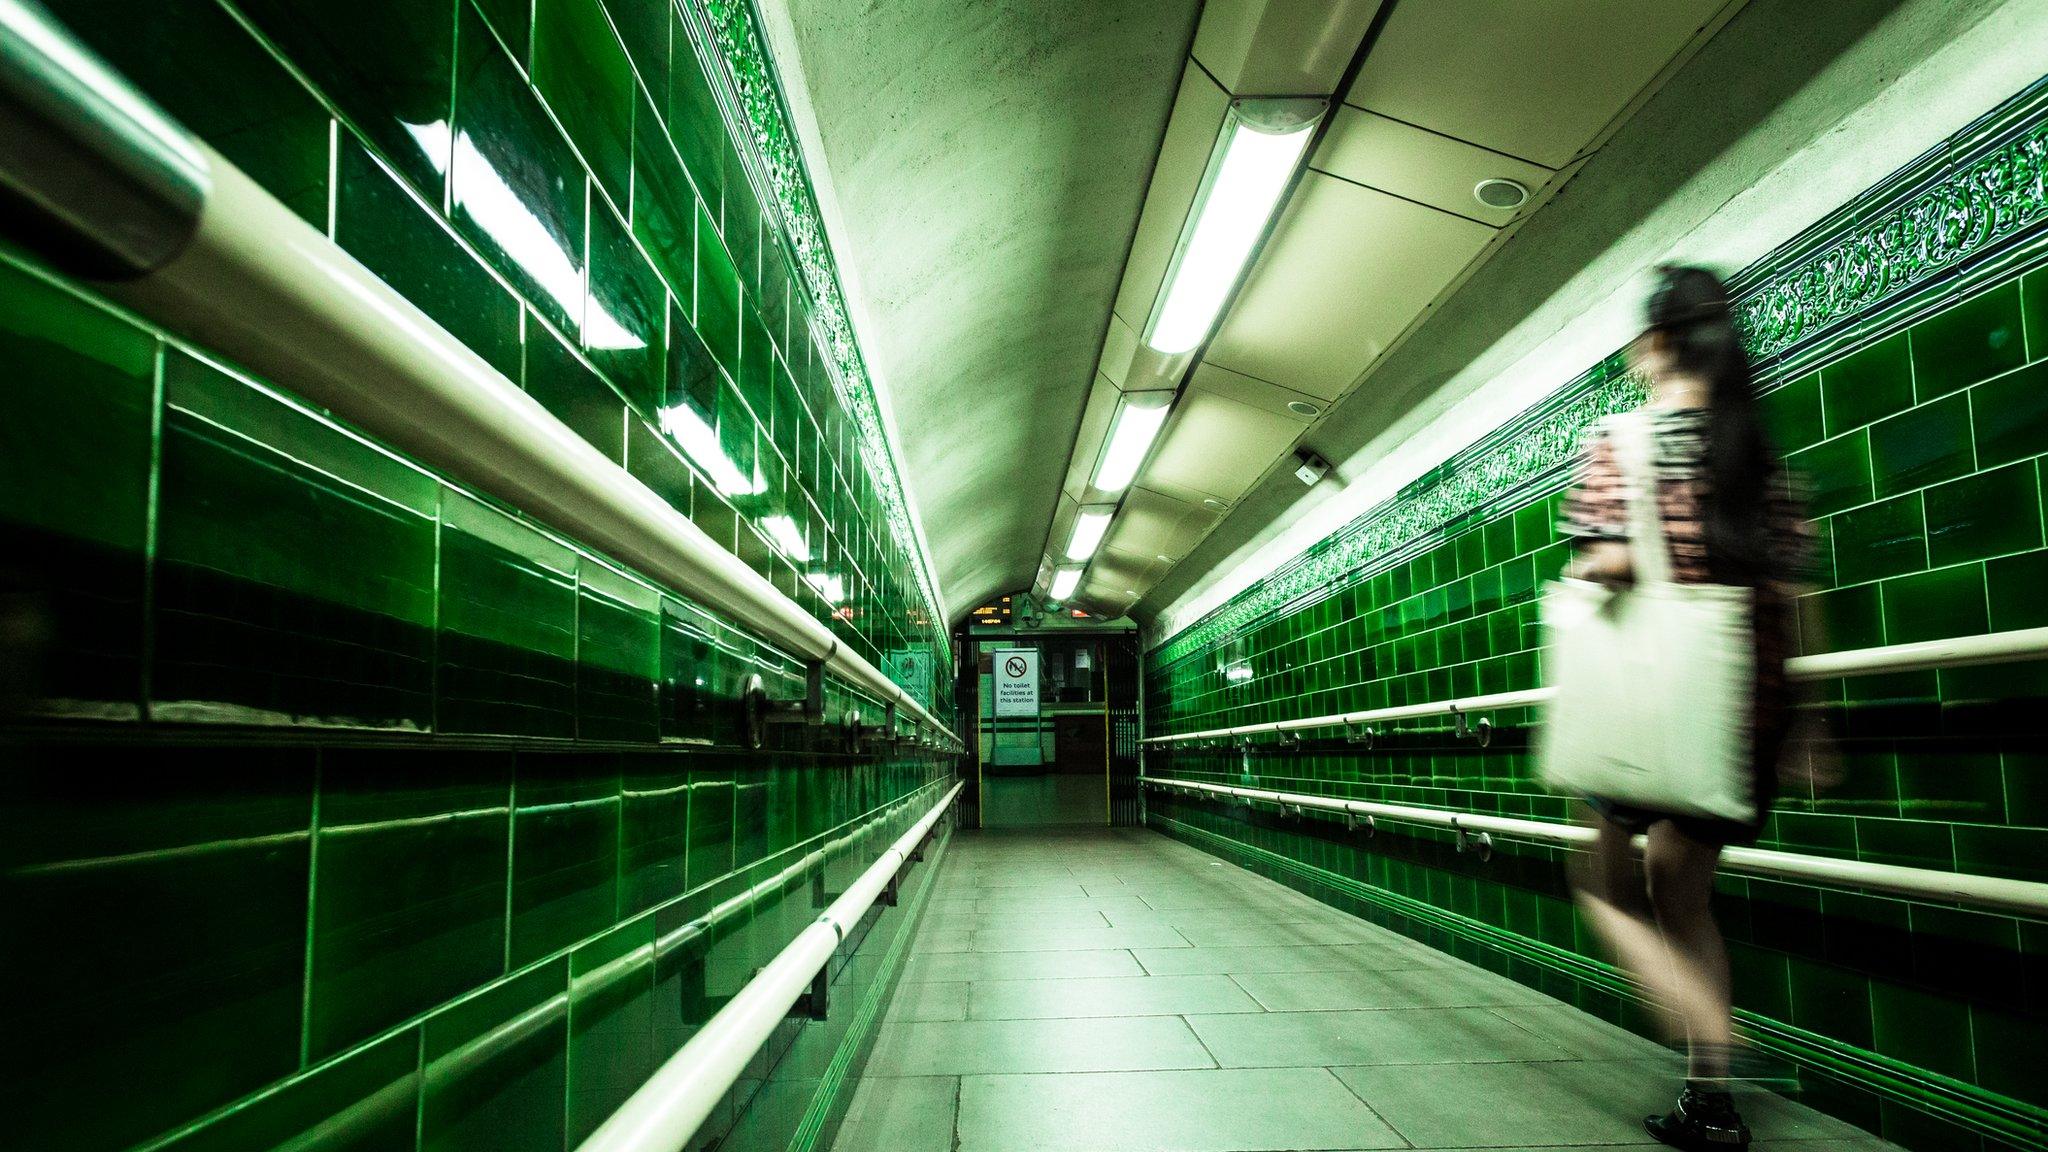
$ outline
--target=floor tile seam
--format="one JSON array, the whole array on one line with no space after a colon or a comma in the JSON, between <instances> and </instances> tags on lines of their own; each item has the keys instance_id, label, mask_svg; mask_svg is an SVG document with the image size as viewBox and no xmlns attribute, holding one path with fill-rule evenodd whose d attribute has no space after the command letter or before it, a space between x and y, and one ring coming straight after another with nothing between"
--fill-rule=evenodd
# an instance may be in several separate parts
<instances>
[{"instance_id":1,"label":"floor tile seam","mask_svg":"<svg viewBox=\"0 0 2048 1152\"><path fill-rule=\"evenodd\" d=\"M1413 1149L1419 1146L1389 1118L1383 1114L1353 1086L1336 1073L1336 1066L1323 1065L1321 1069L1348 1094L1359 1101L1361 1105L1400 1139L1407 1148Z\"/></svg>"},{"instance_id":2,"label":"floor tile seam","mask_svg":"<svg viewBox=\"0 0 2048 1152\"><path fill-rule=\"evenodd\" d=\"M1220 1070L1225 1067L1197 1030L1193 1026L1188 1014L1181 1014L1179 1018L1184 1028L1200 1047L1215 1068Z\"/></svg>"}]
</instances>

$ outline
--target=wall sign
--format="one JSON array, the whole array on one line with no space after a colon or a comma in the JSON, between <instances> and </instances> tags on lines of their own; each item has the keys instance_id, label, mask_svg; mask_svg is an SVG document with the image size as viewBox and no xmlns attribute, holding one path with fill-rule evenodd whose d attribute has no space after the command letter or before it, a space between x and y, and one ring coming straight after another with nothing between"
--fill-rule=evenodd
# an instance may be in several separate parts
<instances>
[{"instance_id":1,"label":"wall sign","mask_svg":"<svg viewBox=\"0 0 2048 1152\"><path fill-rule=\"evenodd\" d=\"M998 649L993 652L994 712L995 717L1035 717L1039 715L1039 652L1035 649Z\"/></svg>"}]
</instances>

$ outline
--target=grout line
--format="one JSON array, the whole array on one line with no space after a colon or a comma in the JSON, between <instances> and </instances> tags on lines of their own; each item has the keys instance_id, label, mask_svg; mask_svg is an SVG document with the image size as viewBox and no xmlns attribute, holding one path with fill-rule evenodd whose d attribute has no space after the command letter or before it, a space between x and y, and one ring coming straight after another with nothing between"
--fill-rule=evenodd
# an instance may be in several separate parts
<instances>
[{"instance_id":1,"label":"grout line","mask_svg":"<svg viewBox=\"0 0 2048 1152\"><path fill-rule=\"evenodd\" d=\"M314 754L314 764L309 824L305 946L302 956L302 970L299 1068L303 1070L311 1065L314 964L316 955L317 895L321 816L321 800L324 784L324 755L316 750Z\"/></svg>"},{"instance_id":2,"label":"grout line","mask_svg":"<svg viewBox=\"0 0 2048 1152\"><path fill-rule=\"evenodd\" d=\"M1361 1092L1342 1077L1337 1075L1335 1067L1326 1065L1321 1067L1327 1073L1375 1117L1400 1139L1405 1147L1414 1148L1418 1146L1389 1119L1378 1111ZM1380 1068L1398 1065L1381 1065Z\"/></svg>"}]
</instances>

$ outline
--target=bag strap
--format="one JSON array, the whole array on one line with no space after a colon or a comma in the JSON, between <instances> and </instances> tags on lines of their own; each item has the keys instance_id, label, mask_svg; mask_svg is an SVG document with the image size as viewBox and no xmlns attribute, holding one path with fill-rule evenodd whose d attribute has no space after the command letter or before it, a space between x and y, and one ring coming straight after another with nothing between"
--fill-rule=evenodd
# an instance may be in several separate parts
<instances>
[{"instance_id":1,"label":"bag strap","mask_svg":"<svg viewBox=\"0 0 2048 1152\"><path fill-rule=\"evenodd\" d=\"M1673 577L1668 543L1662 527L1655 463L1655 438L1650 413L1639 410L1612 416L1609 427L1625 489L1630 550L1638 581L1667 584Z\"/></svg>"}]
</instances>

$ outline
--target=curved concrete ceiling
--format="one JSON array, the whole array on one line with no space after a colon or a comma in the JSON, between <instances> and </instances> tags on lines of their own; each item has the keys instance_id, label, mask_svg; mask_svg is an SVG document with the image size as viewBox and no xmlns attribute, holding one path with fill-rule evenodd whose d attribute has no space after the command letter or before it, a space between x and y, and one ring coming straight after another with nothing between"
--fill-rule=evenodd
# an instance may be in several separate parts
<instances>
[{"instance_id":1,"label":"curved concrete ceiling","mask_svg":"<svg viewBox=\"0 0 2048 1152\"><path fill-rule=\"evenodd\" d=\"M1143 198L1200 6L1199 0L775 0L764 8L862 349L894 424L906 474L946 602L956 611L1031 584Z\"/></svg>"}]
</instances>

